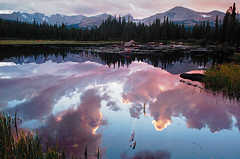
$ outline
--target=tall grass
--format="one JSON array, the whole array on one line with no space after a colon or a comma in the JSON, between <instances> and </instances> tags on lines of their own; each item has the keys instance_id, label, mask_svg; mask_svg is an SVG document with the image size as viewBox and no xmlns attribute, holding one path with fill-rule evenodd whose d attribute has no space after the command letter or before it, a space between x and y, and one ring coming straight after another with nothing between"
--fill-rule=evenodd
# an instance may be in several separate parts
<instances>
[{"instance_id":1,"label":"tall grass","mask_svg":"<svg viewBox=\"0 0 240 159\"><path fill-rule=\"evenodd\" d=\"M19 129L18 126L19 121L16 112L14 116L12 116L0 112L0 159L69 159L69 155L65 155L64 151L60 151L57 144L55 147L50 147L46 145L41 144L41 141L39 137L35 132L35 134L29 131ZM86 145L84 155L82 158L87 159L89 155L88 154L87 146ZM100 159L101 158L100 154L100 150L98 147L96 159ZM82 157L74 158L76 157L71 157L71 159L82 159L80 158Z\"/></svg>"},{"instance_id":2,"label":"tall grass","mask_svg":"<svg viewBox=\"0 0 240 159\"><path fill-rule=\"evenodd\" d=\"M240 100L240 65L232 64L224 64L222 65L216 66L209 69L205 72L206 77L204 78L203 82L205 83L205 87L210 90L217 93L221 93L226 96L227 96L231 99L233 99Z\"/></svg>"},{"instance_id":3,"label":"tall grass","mask_svg":"<svg viewBox=\"0 0 240 159\"><path fill-rule=\"evenodd\" d=\"M13 117L9 115L1 113L0 114L0 158L3 159L66 159L64 152L58 151L57 148L53 148L47 147L45 151L44 151L39 138L38 135L34 135L30 132L23 131L18 129L17 124L18 120L16 115Z\"/></svg>"}]
</instances>

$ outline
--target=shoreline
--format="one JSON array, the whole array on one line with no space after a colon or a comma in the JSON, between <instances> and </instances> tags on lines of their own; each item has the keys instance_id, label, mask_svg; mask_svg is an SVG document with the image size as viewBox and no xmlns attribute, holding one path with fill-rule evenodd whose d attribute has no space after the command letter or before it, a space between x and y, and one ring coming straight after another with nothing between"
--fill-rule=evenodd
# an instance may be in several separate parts
<instances>
[{"instance_id":1,"label":"shoreline","mask_svg":"<svg viewBox=\"0 0 240 159\"><path fill-rule=\"evenodd\" d=\"M25 47L23 46L30 47L48 46L65 47L76 47L93 46L105 46L110 45L119 44L122 42L116 41L70 41L62 40L64 41L58 40L0 40L0 48L3 47L13 47L11 46L18 47Z\"/></svg>"}]
</instances>

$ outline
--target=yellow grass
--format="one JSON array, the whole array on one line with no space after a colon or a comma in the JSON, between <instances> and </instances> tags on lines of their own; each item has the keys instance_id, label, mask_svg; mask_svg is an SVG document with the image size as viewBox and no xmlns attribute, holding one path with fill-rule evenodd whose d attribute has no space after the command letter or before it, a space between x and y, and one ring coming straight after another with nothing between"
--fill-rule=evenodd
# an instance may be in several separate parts
<instances>
[{"instance_id":1,"label":"yellow grass","mask_svg":"<svg viewBox=\"0 0 240 159\"><path fill-rule=\"evenodd\" d=\"M82 45L86 44L89 45L93 45L110 44L117 44L121 42L115 41L67 41L51 40L0 40L0 45L41 45L48 44L52 45L56 44L60 45L58 44L67 45L79 45L77 44Z\"/></svg>"}]
</instances>

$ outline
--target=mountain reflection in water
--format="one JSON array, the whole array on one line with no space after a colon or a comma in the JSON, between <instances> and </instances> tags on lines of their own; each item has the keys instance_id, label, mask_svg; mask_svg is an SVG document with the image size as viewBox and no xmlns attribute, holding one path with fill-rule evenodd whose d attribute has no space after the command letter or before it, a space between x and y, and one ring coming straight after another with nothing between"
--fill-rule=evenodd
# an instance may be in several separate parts
<instances>
[{"instance_id":1,"label":"mountain reflection in water","mask_svg":"<svg viewBox=\"0 0 240 159\"><path fill-rule=\"evenodd\" d=\"M130 158L142 156L151 157L158 156L162 159L197 158L213 158L234 159L238 157L239 151L240 108L239 103L231 101L219 95L213 95L197 87L193 87L180 82L179 73L194 70L199 70L203 68L184 57L182 61L171 62L166 69L155 67L146 60L136 60L126 63L128 67L113 68L113 63L109 65L98 56L83 56L67 54L64 59L59 56L40 56L36 58L26 57L13 57L4 59L0 63L0 111L13 113L17 111L23 120L22 127L38 130L39 135L50 144L54 144L56 140L61 148L72 154L83 155L86 145L91 158L96 158L99 146L101 150L101 155L105 158ZM137 144L134 150L129 148L129 138L134 131L134 140Z\"/></svg>"}]
</instances>

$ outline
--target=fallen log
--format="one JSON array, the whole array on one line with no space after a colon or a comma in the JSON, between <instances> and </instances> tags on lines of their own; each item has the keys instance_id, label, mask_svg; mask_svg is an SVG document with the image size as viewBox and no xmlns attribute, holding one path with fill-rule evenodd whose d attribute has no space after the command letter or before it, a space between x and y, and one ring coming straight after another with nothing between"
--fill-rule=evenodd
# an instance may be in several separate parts
<instances>
[{"instance_id":1,"label":"fallen log","mask_svg":"<svg viewBox=\"0 0 240 159\"><path fill-rule=\"evenodd\" d=\"M184 73L180 75L181 78L186 79L193 81L195 81L202 82L205 77L205 75L197 73L189 74L191 73Z\"/></svg>"}]
</instances>

